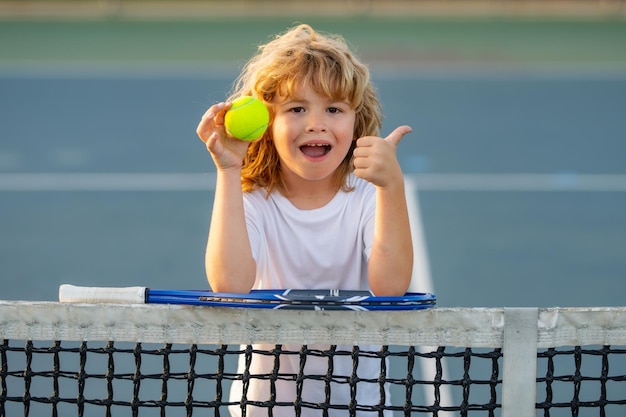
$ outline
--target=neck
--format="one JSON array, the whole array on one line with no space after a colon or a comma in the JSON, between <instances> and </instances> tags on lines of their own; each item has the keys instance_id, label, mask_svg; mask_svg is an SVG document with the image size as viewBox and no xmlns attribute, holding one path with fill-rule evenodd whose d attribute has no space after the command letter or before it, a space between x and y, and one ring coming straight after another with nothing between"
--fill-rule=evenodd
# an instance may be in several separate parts
<instances>
[{"instance_id":1,"label":"neck","mask_svg":"<svg viewBox=\"0 0 626 417\"><path fill-rule=\"evenodd\" d=\"M291 178L285 178L285 188L283 195L297 208L303 210L310 210L320 208L326 205L333 199L337 192L332 176L319 180L308 180L295 176Z\"/></svg>"}]
</instances>

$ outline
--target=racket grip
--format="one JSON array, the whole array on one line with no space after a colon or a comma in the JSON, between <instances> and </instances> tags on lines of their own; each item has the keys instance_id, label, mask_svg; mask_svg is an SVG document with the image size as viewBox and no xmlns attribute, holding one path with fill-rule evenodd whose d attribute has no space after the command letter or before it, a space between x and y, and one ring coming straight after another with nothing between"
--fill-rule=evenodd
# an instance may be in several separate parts
<instances>
[{"instance_id":1,"label":"racket grip","mask_svg":"<svg viewBox=\"0 0 626 417\"><path fill-rule=\"evenodd\" d=\"M146 303L146 297L147 287L84 287L64 284L59 287L59 302L89 303L109 303L132 304L142 304Z\"/></svg>"}]
</instances>

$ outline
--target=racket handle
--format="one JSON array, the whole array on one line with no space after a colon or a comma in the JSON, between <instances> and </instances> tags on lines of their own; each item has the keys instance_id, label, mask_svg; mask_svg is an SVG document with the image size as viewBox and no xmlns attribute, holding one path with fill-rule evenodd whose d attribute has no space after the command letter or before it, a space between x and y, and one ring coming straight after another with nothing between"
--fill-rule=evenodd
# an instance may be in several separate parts
<instances>
[{"instance_id":1,"label":"racket handle","mask_svg":"<svg viewBox=\"0 0 626 417\"><path fill-rule=\"evenodd\" d=\"M109 303L132 304L145 304L146 298L147 287L123 287L119 288L109 287L83 287L66 284L59 286L59 302L89 303Z\"/></svg>"}]
</instances>

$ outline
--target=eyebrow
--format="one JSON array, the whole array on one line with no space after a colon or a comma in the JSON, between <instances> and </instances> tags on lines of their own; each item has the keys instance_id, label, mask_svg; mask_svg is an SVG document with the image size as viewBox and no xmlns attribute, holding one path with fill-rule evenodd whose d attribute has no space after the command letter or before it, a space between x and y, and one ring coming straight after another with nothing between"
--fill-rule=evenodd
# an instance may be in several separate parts
<instances>
[{"instance_id":1,"label":"eyebrow","mask_svg":"<svg viewBox=\"0 0 626 417\"><path fill-rule=\"evenodd\" d=\"M278 103L282 104L295 103L300 103L305 104L310 103L310 100L300 97L288 97ZM324 103L327 105L340 104L344 104L350 106L352 105L348 100L344 99L327 98L325 97L326 102Z\"/></svg>"}]
</instances>

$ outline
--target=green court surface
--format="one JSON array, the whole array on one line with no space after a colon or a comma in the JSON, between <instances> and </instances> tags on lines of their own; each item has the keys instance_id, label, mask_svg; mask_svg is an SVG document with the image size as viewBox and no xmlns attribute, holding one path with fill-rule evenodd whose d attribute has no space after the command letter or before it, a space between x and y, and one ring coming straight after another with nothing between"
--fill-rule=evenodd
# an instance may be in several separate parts
<instances>
[{"instance_id":1,"label":"green court surface","mask_svg":"<svg viewBox=\"0 0 626 417\"><path fill-rule=\"evenodd\" d=\"M626 20L618 18L591 19L486 17L477 18L431 17L383 17L364 16L329 18L288 17L191 19L181 20L77 19L57 20L50 19L24 20L0 19L0 65L40 65L78 62L96 64L106 62L133 64L164 63L183 65L207 65L241 63L272 35L283 31L297 22L309 23L319 30L342 34L366 61L374 63L458 66L476 65L527 66L590 66L604 68L626 68Z\"/></svg>"}]
</instances>

